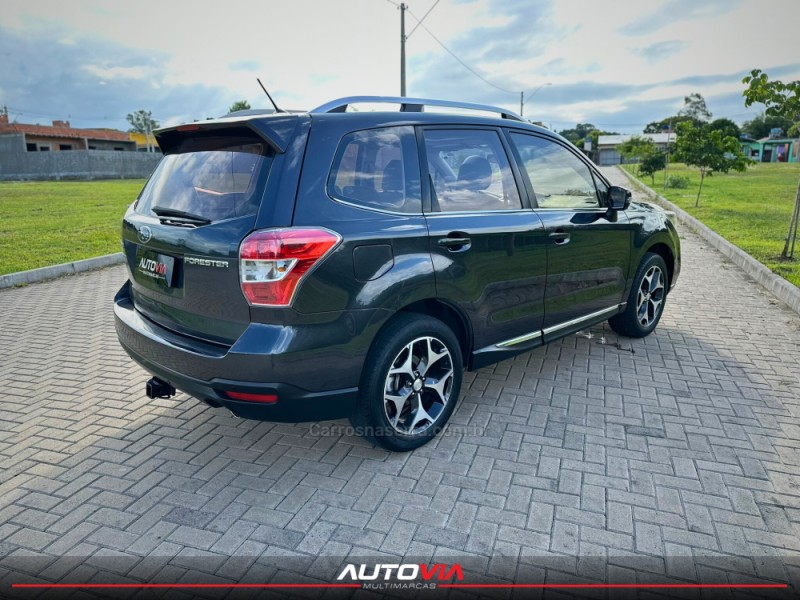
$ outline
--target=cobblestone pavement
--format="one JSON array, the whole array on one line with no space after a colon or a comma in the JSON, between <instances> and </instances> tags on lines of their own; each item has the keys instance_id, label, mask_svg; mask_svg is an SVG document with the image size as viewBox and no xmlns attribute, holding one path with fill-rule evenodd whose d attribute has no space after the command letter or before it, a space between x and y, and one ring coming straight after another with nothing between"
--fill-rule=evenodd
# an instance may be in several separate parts
<instances>
[{"instance_id":1,"label":"cobblestone pavement","mask_svg":"<svg viewBox=\"0 0 800 600\"><path fill-rule=\"evenodd\" d=\"M160 576L179 579L199 563L206 577L225 582L245 577L257 557L298 556L474 557L479 562L502 556L635 556L652 576L670 575L670 559L709 557L739 557L728 572L790 579L800 556L800 319L691 234L683 239L684 271L657 332L642 341L619 338L605 325L465 376L465 395L452 420L464 430L412 453L391 455L346 432L331 435L318 424L285 425L239 420L184 395L152 402L144 396L145 375L116 344L110 301L126 275L121 266L0 293L0 577L38 572L47 580L89 581L103 576L104 556L125 559L116 572L132 579L154 577L153 556L170 562Z\"/></svg>"}]
</instances>

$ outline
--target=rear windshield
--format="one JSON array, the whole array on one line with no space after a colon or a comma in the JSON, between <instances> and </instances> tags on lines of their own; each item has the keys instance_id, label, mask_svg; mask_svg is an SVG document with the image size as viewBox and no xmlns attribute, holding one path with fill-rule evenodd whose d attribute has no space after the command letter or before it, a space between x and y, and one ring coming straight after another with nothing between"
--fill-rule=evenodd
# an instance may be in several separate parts
<instances>
[{"instance_id":1,"label":"rear windshield","mask_svg":"<svg viewBox=\"0 0 800 600\"><path fill-rule=\"evenodd\" d=\"M143 190L135 206L136 213L154 215L185 215L212 222L257 213L264 185L273 157L272 150L262 141L254 137L225 137L189 138L182 143L177 152L164 157Z\"/></svg>"}]
</instances>

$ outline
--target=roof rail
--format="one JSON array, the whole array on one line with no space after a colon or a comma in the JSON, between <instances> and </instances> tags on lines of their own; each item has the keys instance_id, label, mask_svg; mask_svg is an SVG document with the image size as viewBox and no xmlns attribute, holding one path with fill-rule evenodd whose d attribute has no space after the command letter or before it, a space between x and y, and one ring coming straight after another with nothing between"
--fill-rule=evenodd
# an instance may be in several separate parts
<instances>
[{"instance_id":1,"label":"roof rail","mask_svg":"<svg viewBox=\"0 0 800 600\"><path fill-rule=\"evenodd\" d=\"M328 102L310 111L311 114L346 112L348 106L357 103L382 103L401 104L400 112L423 112L424 106L436 106L499 113L502 118L520 121L525 120L515 113L495 106L451 101L431 99L383 96L352 96L338 99Z\"/></svg>"}]
</instances>

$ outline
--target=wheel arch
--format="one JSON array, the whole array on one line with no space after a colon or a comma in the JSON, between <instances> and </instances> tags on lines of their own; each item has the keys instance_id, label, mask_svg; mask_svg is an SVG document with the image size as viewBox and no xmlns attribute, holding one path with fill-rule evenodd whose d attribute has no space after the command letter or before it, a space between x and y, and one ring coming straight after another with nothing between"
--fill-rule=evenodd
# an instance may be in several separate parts
<instances>
[{"instance_id":1,"label":"wheel arch","mask_svg":"<svg viewBox=\"0 0 800 600\"><path fill-rule=\"evenodd\" d=\"M377 333L375 339L379 338L384 329L400 315L415 313L435 318L441 321L451 329L459 342L463 367L467 366L472 347L472 333L466 318L459 310L447 302L434 298L427 299L419 300L404 306L385 322Z\"/></svg>"},{"instance_id":2,"label":"wheel arch","mask_svg":"<svg viewBox=\"0 0 800 600\"><path fill-rule=\"evenodd\" d=\"M659 255L664 261L666 263L668 280L667 289L668 290L673 279L675 267L675 258L674 254L669 246L662 242L658 242L646 248L645 253L653 253Z\"/></svg>"}]
</instances>

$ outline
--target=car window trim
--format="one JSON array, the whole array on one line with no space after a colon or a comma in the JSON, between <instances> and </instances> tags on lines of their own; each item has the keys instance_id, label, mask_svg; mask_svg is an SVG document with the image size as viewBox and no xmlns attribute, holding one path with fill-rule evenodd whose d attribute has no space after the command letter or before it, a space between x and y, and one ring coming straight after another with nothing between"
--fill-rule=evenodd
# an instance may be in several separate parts
<instances>
[{"instance_id":1,"label":"car window trim","mask_svg":"<svg viewBox=\"0 0 800 600\"><path fill-rule=\"evenodd\" d=\"M444 216L451 215L478 215L482 214L487 215L502 214L529 213L531 209L524 207L513 209L485 210L446 211L432 212L425 214L426 217L434 218L440 215Z\"/></svg>"}]
</instances>

